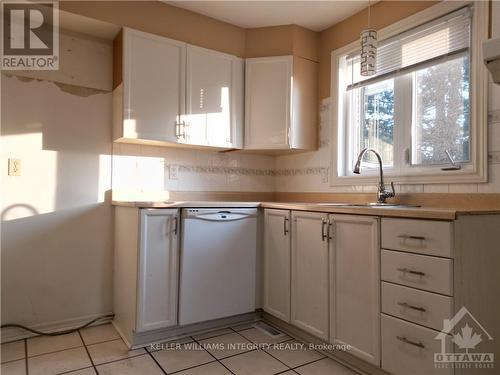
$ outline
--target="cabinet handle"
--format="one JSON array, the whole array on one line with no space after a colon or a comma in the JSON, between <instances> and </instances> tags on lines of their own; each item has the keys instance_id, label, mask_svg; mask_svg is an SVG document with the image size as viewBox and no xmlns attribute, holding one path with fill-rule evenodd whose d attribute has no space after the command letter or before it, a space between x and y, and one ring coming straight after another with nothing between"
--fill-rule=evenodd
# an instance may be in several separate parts
<instances>
[{"instance_id":1,"label":"cabinet handle","mask_svg":"<svg viewBox=\"0 0 500 375\"><path fill-rule=\"evenodd\" d=\"M181 138L185 139L186 137L186 126L187 126L185 121L182 121L181 123L182 127Z\"/></svg>"},{"instance_id":2,"label":"cabinet handle","mask_svg":"<svg viewBox=\"0 0 500 375\"><path fill-rule=\"evenodd\" d=\"M415 275L421 276L425 276L426 274L424 272L412 270L405 268L397 268L398 271L405 273L409 273Z\"/></svg>"},{"instance_id":3,"label":"cabinet handle","mask_svg":"<svg viewBox=\"0 0 500 375\"><path fill-rule=\"evenodd\" d=\"M403 336L396 336L397 339L403 342L423 349L425 348L425 345L421 342L417 342L409 339Z\"/></svg>"},{"instance_id":4,"label":"cabinet handle","mask_svg":"<svg viewBox=\"0 0 500 375\"><path fill-rule=\"evenodd\" d=\"M330 236L330 229L333 233L333 223L329 221L328 224L328 231L327 229L328 240L332 240L333 238L333 236Z\"/></svg>"},{"instance_id":5,"label":"cabinet handle","mask_svg":"<svg viewBox=\"0 0 500 375\"><path fill-rule=\"evenodd\" d=\"M178 218L176 215L174 218L174 234L177 235L178 233Z\"/></svg>"},{"instance_id":6,"label":"cabinet handle","mask_svg":"<svg viewBox=\"0 0 500 375\"><path fill-rule=\"evenodd\" d=\"M289 231L287 228L287 223L289 219L286 217L284 217L283 226L283 232L285 237Z\"/></svg>"},{"instance_id":7,"label":"cabinet handle","mask_svg":"<svg viewBox=\"0 0 500 375\"><path fill-rule=\"evenodd\" d=\"M327 224L327 222L323 217L322 220L321 233L322 241L326 241L324 240L327 239L328 236L327 236L325 228Z\"/></svg>"},{"instance_id":8,"label":"cabinet handle","mask_svg":"<svg viewBox=\"0 0 500 375\"><path fill-rule=\"evenodd\" d=\"M426 310L425 308L412 305L405 302L397 302L397 304L403 307L408 308L422 312L426 312Z\"/></svg>"},{"instance_id":9,"label":"cabinet handle","mask_svg":"<svg viewBox=\"0 0 500 375\"><path fill-rule=\"evenodd\" d=\"M183 121L175 123L175 135L177 139L186 138L186 131L185 133L186 124L184 120Z\"/></svg>"},{"instance_id":10,"label":"cabinet handle","mask_svg":"<svg viewBox=\"0 0 500 375\"><path fill-rule=\"evenodd\" d=\"M396 236L398 237L405 240L408 239L414 240L425 241L426 239L427 238L423 236L405 235L400 235Z\"/></svg>"}]
</instances>

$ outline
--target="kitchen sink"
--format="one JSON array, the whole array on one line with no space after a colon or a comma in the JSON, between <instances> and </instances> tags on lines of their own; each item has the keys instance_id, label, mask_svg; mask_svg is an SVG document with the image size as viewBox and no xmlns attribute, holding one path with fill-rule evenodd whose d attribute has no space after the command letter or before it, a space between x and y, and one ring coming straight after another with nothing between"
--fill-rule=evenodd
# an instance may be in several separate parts
<instances>
[{"instance_id":1,"label":"kitchen sink","mask_svg":"<svg viewBox=\"0 0 500 375\"><path fill-rule=\"evenodd\" d=\"M384 203L372 202L370 203L319 203L317 204L321 206L334 207L371 207L375 208L379 207L396 208L416 208L421 206L415 205L404 204L390 203Z\"/></svg>"}]
</instances>

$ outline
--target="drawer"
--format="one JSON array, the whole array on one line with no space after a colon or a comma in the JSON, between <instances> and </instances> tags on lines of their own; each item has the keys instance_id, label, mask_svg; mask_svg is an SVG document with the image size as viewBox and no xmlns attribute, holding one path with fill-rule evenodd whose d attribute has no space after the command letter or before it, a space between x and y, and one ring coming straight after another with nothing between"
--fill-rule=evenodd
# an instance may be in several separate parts
<instances>
[{"instance_id":1,"label":"drawer","mask_svg":"<svg viewBox=\"0 0 500 375\"><path fill-rule=\"evenodd\" d=\"M398 285L382 282L382 312L435 329L439 331L443 329L443 319L450 319L453 315L453 298Z\"/></svg>"},{"instance_id":2,"label":"drawer","mask_svg":"<svg viewBox=\"0 0 500 375\"><path fill-rule=\"evenodd\" d=\"M382 218L381 223L381 238L382 248L432 255L447 257L452 257L453 237L453 222L408 219Z\"/></svg>"},{"instance_id":3,"label":"drawer","mask_svg":"<svg viewBox=\"0 0 500 375\"><path fill-rule=\"evenodd\" d=\"M438 331L423 327L383 314L381 316L381 330L382 334L381 338L382 348L382 368L394 375L449 375L453 374L453 369L434 368L434 353L441 353L441 341L436 338ZM446 337L446 352L450 352L451 344L450 338Z\"/></svg>"},{"instance_id":4,"label":"drawer","mask_svg":"<svg viewBox=\"0 0 500 375\"><path fill-rule=\"evenodd\" d=\"M450 259L427 256L387 250L381 250L381 279L385 281L447 295L453 295L453 261Z\"/></svg>"}]
</instances>

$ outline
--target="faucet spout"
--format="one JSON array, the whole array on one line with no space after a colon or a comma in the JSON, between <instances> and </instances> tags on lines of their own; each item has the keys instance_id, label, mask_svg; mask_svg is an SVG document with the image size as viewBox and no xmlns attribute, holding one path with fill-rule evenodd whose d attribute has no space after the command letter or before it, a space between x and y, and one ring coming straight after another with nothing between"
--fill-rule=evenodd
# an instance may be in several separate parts
<instances>
[{"instance_id":1,"label":"faucet spout","mask_svg":"<svg viewBox=\"0 0 500 375\"><path fill-rule=\"evenodd\" d=\"M383 162L381 156L378 151L372 148L363 148L359 154L357 160L353 169L353 173L360 174L361 170L361 166L362 160L364 156L368 151L374 153L377 158L379 165L379 180L377 198L378 196L378 203L385 203L387 198L395 197L395 191L393 182L391 182L391 190L393 191L386 190L384 181L383 166Z\"/></svg>"}]
</instances>

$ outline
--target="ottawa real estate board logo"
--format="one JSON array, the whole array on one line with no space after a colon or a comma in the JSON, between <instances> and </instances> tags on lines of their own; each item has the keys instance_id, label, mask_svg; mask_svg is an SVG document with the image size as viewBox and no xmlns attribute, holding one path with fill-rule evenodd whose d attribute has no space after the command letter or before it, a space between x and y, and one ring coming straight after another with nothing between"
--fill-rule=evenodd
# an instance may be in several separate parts
<instances>
[{"instance_id":1,"label":"ottawa real estate board logo","mask_svg":"<svg viewBox=\"0 0 500 375\"><path fill-rule=\"evenodd\" d=\"M434 338L441 341L441 351L434 354L434 367L439 368L481 369L490 369L494 368L494 353L481 351L481 343L487 342L494 339L473 315L463 306L451 319L444 319L443 326L443 330ZM452 349L453 343L455 350Z\"/></svg>"},{"instance_id":2,"label":"ottawa real estate board logo","mask_svg":"<svg viewBox=\"0 0 500 375\"><path fill-rule=\"evenodd\" d=\"M39 2L17 1L1 1L1 27L2 33L1 44L1 69L6 70L59 70L59 14L58 3L49 1Z\"/></svg>"}]
</instances>

